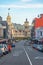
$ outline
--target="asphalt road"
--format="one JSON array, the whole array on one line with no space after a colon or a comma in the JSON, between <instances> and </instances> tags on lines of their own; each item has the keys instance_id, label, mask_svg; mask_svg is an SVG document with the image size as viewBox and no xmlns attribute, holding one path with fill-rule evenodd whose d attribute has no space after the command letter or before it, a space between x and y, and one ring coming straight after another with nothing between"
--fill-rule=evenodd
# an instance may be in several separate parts
<instances>
[{"instance_id":1,"label":"asphalt road","mask_svg":"<svg viewBox=\"0 0 43 65\"><path fill-rule=\"evenodd\" d=\"M23 41L17 42L15 45L17 46L14 48L12 48L12 52L0 58L0 65L43 65L43 53L40 52L34 49L30 46L24 46L25 42L26 43L28 42L21 40Z\"/></svg>"}]
</instances>

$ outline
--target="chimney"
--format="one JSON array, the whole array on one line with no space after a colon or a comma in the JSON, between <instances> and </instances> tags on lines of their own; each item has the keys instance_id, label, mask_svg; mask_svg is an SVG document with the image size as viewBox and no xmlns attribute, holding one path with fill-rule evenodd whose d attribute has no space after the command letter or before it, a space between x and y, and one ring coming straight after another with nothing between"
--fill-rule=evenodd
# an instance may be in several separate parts
<instances>
[{"instance_id":1,"label":"chimney","mask_svg":"<svg viewBox=\"0 0 43 65\"><path fill-rule=\"evenodd\" d=\"M43 16L43 14L40 14L41 19Z\"/></svg>"}]
</instances>

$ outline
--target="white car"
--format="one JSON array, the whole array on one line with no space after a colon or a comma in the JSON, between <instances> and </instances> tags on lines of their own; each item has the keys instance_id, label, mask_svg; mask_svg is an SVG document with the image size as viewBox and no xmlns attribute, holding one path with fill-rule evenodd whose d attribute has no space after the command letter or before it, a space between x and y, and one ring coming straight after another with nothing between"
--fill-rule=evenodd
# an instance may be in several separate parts
<instances>
[{"instance_id":1,"label":"white car","mask_svg":"<svg viewBox=\"0 0 43 65\"><path fill-rule=\"evenodd\" d=\"M4 53L2 54L6 54L8 51L7 45L5 44L0 44L2 52Z\"/></svg>"}]
</instances>

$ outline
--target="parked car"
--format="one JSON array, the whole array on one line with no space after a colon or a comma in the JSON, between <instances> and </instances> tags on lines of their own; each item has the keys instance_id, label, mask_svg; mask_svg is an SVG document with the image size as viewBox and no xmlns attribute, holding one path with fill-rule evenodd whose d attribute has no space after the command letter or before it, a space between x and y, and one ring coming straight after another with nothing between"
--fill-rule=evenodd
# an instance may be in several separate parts
<instances>
[{"instance_id":1,"label":"parked car","mask_svg":"<svg viewBox=\"0 0 43 65\"><path fill-rule=\"evenodd\" d=\"M30 46L32 43L32 41L30 39L28 43L29 43Z\"/></svg>"},{"instance_id":2,"label":"parked car","mask_svg":"<svg viewBox=\"0 0 43 65\"><path fill-rule=\"evenodd\" d=\"M1 49L0 52L0 57L3 56L3 53Z\"/></svg>"},{"instance_id":3,"label":"parked car","mask_svg":"<svg viewBox=\"0 0 43 65\"><path fill-rule=\"evenodd\" d=\"M12 42L11 47L15 47L15 44L13 43Z\"/></svg>"},{"instance_id":4,"label":"parked car","mask_svg":"<svg viewBox=\"0 0 43 65\"><path fill-rule=\"evenodd\" d=\"M5 51L6 55L9 51L8 48L8 45L6 44L4 44Z\"/></svg>"},{"instance_id":5,"label":"parked car","mask_svg":"<svg viewBox=\"0 0 43 65\"><path fill-rule=\"evenodd\" d=\"M0 49L2 50L3 54L7 54L8 52L8 48L6 44L0 44L1 48Z\"/></svg>"},{"instance_id":6,"label":"parked car","mask_svg":"<svg viewBox=\"0 0 43 65\"><path fill-rule=\"evenodd\" d=\"M36 39L32 39L32 44L38 44L38 40Z\"/></svg>"},{"instance_id":7,"label":"parked car","mask_svg":"<svg viewBox=\"0 0 43 65\"><path fill-rule=\"evenodd\" d=\"M33 44L32 47L36 49L37 49L37 44Z\"/></svg>"},{"instance_id":8,"label":"parked car","mask_svg":"<svg viewBox=\"0 0 43 65\"><path fill-rule=\"evenodd\" d=\"M0 46L0 56L3 56L3 53L1 49L2 46Z\"/></svg>"},{"instance_id":9,"label":"parked car","mask_svg":"<svg viewBox=\"0 0 43 65\"><path fill-rule=\"evenodd\" d=\"M43 45L39 44L38 46L37 44L37 49L42 52L43 52Z\"/></svg>"},{"instance_id":10,"label":"parked car","mask_svg":"<svg viewBox=\"0 0 43 65\"><path fill-rule=\"evenodd\" d=\"M34 43L32 47L42 52L43 52L43 43L41 41L37 41L39 42Z\"/></svg>"}]
</instances>

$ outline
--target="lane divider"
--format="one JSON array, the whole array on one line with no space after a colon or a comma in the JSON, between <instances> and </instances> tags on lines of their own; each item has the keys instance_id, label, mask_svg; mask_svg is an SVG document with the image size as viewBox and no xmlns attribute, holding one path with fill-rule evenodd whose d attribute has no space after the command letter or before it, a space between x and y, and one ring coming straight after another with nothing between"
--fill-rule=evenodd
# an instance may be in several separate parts
<instances>
[{"instance_id":1,"label":"lane divider","mask_svg":"<svg viewBox=\"0 0 43 65\"><path fill-rule=\"evenodd\" d=\"M27 52L26 51L24 47L24 50L27 57L30 64L31 65L32 65L32 63L29 57Z\"/></svg>"},{"instance_id":2,"label":"lane divider","mask_svg":"<svg viewBox=\"0 0 43 65\"><path fill-rule=\"evenodd\" d=\"M39 57L41 56L37 57L39 56L35 57L36 61L38 59L43 59L43 57Z\"/></svg>"}]
</instances>

